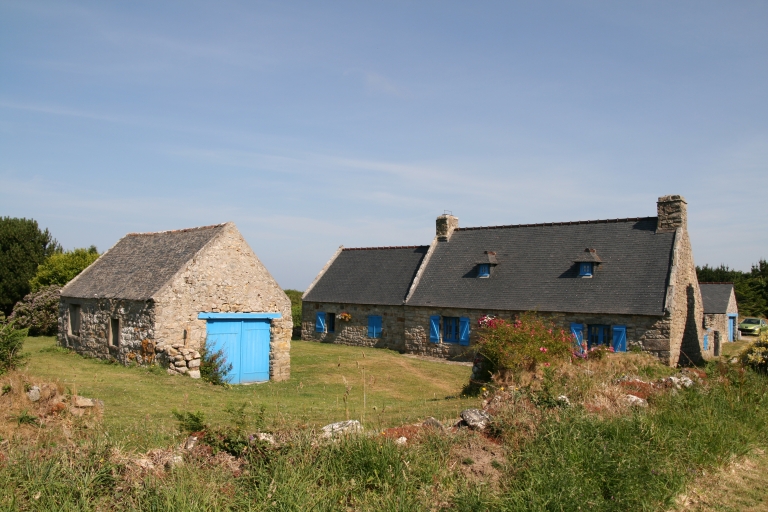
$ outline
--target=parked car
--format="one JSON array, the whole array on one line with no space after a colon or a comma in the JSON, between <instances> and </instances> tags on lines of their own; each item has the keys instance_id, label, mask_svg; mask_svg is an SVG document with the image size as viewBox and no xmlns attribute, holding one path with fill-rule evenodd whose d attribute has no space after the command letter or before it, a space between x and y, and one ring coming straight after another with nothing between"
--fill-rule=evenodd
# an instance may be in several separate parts
<instances>
[{"instance_id":1,"label":"parked car","mask_svg":"<svg viewBox=\"0 0 768 512\"><path fill-rule=\"evenodd\" d=\"M738 328L741 333L751 335L759 335L761 332L768 331L768 324L765 319L751 318L746 318L739 324Z\"/></svg>"}]
</instances>

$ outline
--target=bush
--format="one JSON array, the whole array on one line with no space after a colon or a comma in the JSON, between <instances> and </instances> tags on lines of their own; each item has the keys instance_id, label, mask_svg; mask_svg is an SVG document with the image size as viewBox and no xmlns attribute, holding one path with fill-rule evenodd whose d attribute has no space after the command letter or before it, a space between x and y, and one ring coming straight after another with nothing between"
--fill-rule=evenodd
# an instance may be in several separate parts
<instances>
[{"instance_id":1,"label":"bush","mask_svg":"<svg viewBox=\"0 0 768 512\"><path fill-rule=\"evenodd\" d=\"M57 285L62 287L84 270L98 258L99 254L95 246L91 246L89 249L80 248L65 252L52 254L42 264L38 266L35 276L30 280L30 289L34 292L52 285Z\"/></svg>"},{"instance_id":2,"label":"bush","mask_svg":"<svg viewBox=\"0 0 768 512\"><path fill-rule=\"evenodd\" d=\"M0 375L15 368L20 365L24 358L22 354L23 343L28 333L28 329L16 329L12 321L4 324L0 324Z\"/></svg>"},{"instance_id":3,"label":"bush","mask_svg":"<svg viewBox=\"0 0 768 512\"><path fill-rule=\"evenodd\" d=\"M17 327L29 329L29 334L35 336L41 335L52 336L57 334L58 326L58 310L61 286L52 285L29 294L15 305L9 320L14 322Z\"/></svg>"},{"instance_id":4,"label":"bush","mask_svg":"<svg viewBox=\"0 0 768 512\"><path fill-rule=\"evenodd\" d=\"M768 373L768 334L762 333L757 341L753 343L744 350L740 356L741 363L745 366L749 367L755 371L761 373Z\"/></svg>"},{"instance_id":5,"label":"bush","mask_svg":"<svg viewBox=\"0 0 768 512\"><path fill-rule=\"evenodd\" d=\"M210 352L204 343L200 351L201 356L200 371L201 378L205 381L217 385L225 386L228 385L227 378L228 373L232 370L233 366L231 363L228 364L222 350L214 352Z\"/></svg>"},{"instance_id":6,"label":"bush","mask_svg":"<svg viewBox=\"0 0 768 512\"><path fill-rule=\"evenodd\" d=\"M488 371L493 374L514 373L525 371L534 372L539 365L546 367L552 363L562 361L570 357L573 340L571 334L556 328L551 321L546 321L533 313L525 313L513 322L485 316L479 320L479 331L478 354L488 363Z\"/></svg>"}]
</instances>

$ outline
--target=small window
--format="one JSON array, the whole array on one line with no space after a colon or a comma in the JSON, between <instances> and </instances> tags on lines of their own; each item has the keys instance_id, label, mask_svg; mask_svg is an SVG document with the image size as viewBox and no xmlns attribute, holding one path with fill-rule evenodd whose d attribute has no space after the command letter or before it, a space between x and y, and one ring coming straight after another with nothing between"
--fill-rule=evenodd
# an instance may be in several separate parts
<instances>
[{"instance_id":1,"label":"small window","mask_svg":"<svg viewBox=\"0 0 768 512\"><path fill-rule=\"evenodd\" d=\"M375 338L373 339L381 338L382 332L382 316L376 315L368 316L368 333L367 331L368 338Z\"/></svg>"},{"instance_id":2,"label":"small window","mask_svg":"<svg viewBox=\"0 0 768 512\"><path fill-rule=\"evenodd\" d=\"M118 347L120 343L120 320L117 318L112 318L110 321L110 326L109 345L113 347Z\"/></svg>"},{"instance_id":3,"label":"small window","mask_svg":"<svg viewBox=\"0 0 768 512\"><path fill-rule=\"evenodd\" d=\"M443 317L443 342L459 342L459 317Z\"/></svg>"},{"instance_id":4,"label":"small window","mask_svg":"<svg viewBox=\"0 0 768 512\"><path fill-rule=\"evenodd\" d=\"M478 277L481 278L488 278L490 275L490 264L479 264L478 267Z\"/></svg>"},{"instance_id":5,"label":"small window","mask_svg":"<svg viewBox=\"0 0 768 512\"><path fill-rule=\"evenodd\" d=\"M81 315L81 305L71 304L69 307L69 335L80 335Z\"/></svg>"},{"instance_id":6,"label":"small window","mask_svg":"<svg viewBox=\"0 0 768 512\"><path fill-rule=\"evenodd\" d=\"M593 267L594 263L590 262L581 262L579 265L579 277L592 277L593 273Z\"/></svg>"},{"instance_id":7,"label":"small window","mask_svg":"<svg viewBox=\"0 0 768 512\"><path fill-rule=\"evenodd\" d=\"M335 317L336 317L335 313L327 313L326 318L326 322L327 332L330 333L334 333L335 331Z\"/></svg>"}]
</instances>

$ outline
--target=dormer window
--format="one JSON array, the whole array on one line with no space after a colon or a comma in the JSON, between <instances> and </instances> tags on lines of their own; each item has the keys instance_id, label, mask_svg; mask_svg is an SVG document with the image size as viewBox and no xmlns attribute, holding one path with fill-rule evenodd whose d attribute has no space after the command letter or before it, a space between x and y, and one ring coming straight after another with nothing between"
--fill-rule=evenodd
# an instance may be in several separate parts
<instances>
[{"instance_id":1,"label":"dormer window","mask_svg":"<svg viewBox=\"0 0 768 512\"><path fill-rule=\"evenodd\" d=\"M485 251L483 255L480 259L475 262L477 266L477 278L489 278L491 274L491 267L498 264L496 257L496 253L492 251Z\"/></svg>"},{"instance_id":2,"label":"dormer window","mask_svg":"<svg viewBox=\"0 0 768 512\"><path fill-rule=\"evenodd\" d=\"M597 254L595 249L591 248L587 248L584 252L577 257L574 261L578 266L579 271L578 276L584 278L592 278L595 271L596 265L602 263L602 259Z\"/></svg>"}]
</instances>

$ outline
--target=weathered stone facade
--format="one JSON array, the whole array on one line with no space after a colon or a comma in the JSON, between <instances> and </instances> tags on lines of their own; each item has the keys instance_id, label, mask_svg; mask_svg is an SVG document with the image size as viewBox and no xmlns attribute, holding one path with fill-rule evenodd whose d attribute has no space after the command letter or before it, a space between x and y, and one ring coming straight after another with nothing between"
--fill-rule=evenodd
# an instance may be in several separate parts
<instances>
[{"instance_id":1,"label":"weathered stone facade","mask_svg":"<svg viewBox=\"0 0 768 512\"><path fill-rule=\"evenodd\" d=\"M271 321L269 371L271 380L287 380L290 376L290 343L292 324L290 300L255 255L233 223L228 223L147 300L99 299L68 297L65 288L60 302L59 343L93 357L112 358L126 364L133 361L143 364L156 360L168 368L169 373L199 377L200 351L206 338L206 321L198 319L199 313L280 313L282 317ZM70 314L79 306L79 329L72 333ZM110 338L110 330L118 321L120 326L118 338Z\"/></svg>"},{"instance_id":2,"label":"weathered stone facade","mask_svg":"<svg viewBox=\"0 0 768 512\"><path fill-rule=\"evenodd\" d=\"M738 318L738 309L735 294L731 291L726 310L722 313L704 313L703 325L705 332L718 336L723 342L728 341L729 325L729 316L733 316L734 318ZM734 326L733 333L734 337L739 336L738 326Z\"/></svg>"},{"instance_id":3,"label":"weathered stone facade","mask_svg":"<svg viewBox=\"0 0 768 512\"><path fill-rule=\"evenodd\" d=\"M150 301L138 301L111 299L75 299L63 298L59 304L59 344L90 357L106 359L112 358L122 362L134 361L140 364L151 363L155 357L155 310L154 303ZM119 342L114 344L109 343L113 318L119 321ZM70 316L76 313L79 306L79 321Z\"/></svg>"},{"instance_id":4,"label":"weathered stone facade","mask_svg":"<svg viewBox=\"0 0 768 512\"><path fill-rule=\"evenodd\" d=\"M304 302L302 312L302 340L360 346L387 348L403 352L407 350L403 339L405 320L405 306L345 304ZM335 313L336 319L334 332L321 333L316 332L315 321L317 312ZM382 315L382 330L380 338L368 338L368 319L369 315ZM339 319L339 315L344 312L351 314L350 321L343 321Z\"/></svg>"}]
</instances>

